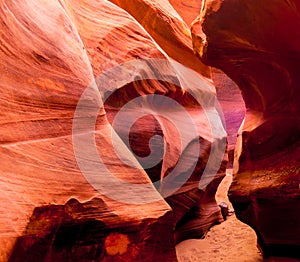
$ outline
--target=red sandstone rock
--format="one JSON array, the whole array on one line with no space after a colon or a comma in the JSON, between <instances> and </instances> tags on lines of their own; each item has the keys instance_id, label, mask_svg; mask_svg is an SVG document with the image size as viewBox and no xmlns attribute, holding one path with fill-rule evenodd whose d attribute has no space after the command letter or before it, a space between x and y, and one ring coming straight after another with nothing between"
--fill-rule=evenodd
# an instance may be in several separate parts
<instances>
[{"instance_id":1,"label":"red sandstone rock","mask_svg":"<svg viewBox=\"0 0 300 262\"><path fill-rule=\"evenodd\" d=\"M151 23L145 27L170 56L199 72L194 74L184 67L171 68L168 58L139 24L123 10L107 1L77 0L54 1L41 3L35 0L13 2L2 0L0 6L1 43L0 48L0 88L2 97L0 123L1 194L0 199L0 260L21 261L45 260L58 261L82 259L110 261L176 261L172 229L176 226L175 241L191 237L201 237L212 224L222 221L220 210L214 199L215 191L224 174L226 163L226 135L222 125L212 127L204 112L202 104L197 104L191 94L199 92L206 105L206 112L211 117L219 117L215 107L215 90L209 80L198 73L209 76L209 69L193 56L190 37L183 22L173 9L165 3L161 5L164 16L176 19L169 23L160 17L157 21L157 33ZM149 149L149 137L154 134L162 134L166 142L166 149L162 164L148 173L152 180L165 178L177 167L172 183L161 183L159 189L173 209L174 218L170 208L154 188L144 170L136 168L139 164L122 141L116 137L113 141L111 124L119 107L136 97L154 94L159 95L178 102L194 123L191 127L183 123L183 130L188 136L193 128L197 131L180 145L178 141L177 126L162 118L149 116L136 122L131 133L133 151L146 156ZM155 72L151 65L130 64L131 74L126 71L116 71L113 79L124 78L125 84L118 90L113 81L104 86L101 77L106 70L120 64L132 61L144 61L149 58L163 59L166 63L160 72ZM102 168L96 173L98 153L110 174L127 184L113 184ZM133 77L146 73L152 77L170 73L168 80L139 80ZM96 80L104 98L109 97L105 105L108 112L108 120L99 93L92 86ZM202 178L202 173L211 155L217 158L215 167L211 167ZM90 133L96 145L95 150L89 147ZM145 1L148 12L152 14L154 5ZM113 126L122 138L122 126ZM182 181L185 173L192 175L188 181ZM164 37L160 28L171 33ZM148 99L151 106L160 101ZM193 148L198 145L201 150L195 154ZM210 128L215 129L217 135L211 135ZM82 107L77 108L79 101L83 101ZM125 165L125 160L135 166ZM201 178L203 186L198 189ZM156 150L162 150L159 143ZM179 113L174 110L174 117Z\"/></svg>"},{"instance_id":2,"label":"red sandstone rock","mask_svg":"<svg viewBox=\"0 0 300 262\"><path fill-rule=\"evenodd\" d=\"M86 17L93 17L93 13L97 6L90 6L92 2L86 2L87 7L81 2L71 0L72 4L72 13L78 26L78 30L90 58L95 76L99 76L99 88L104 95L109 94L105 102L109 120L123 140L128 136L125 119L135 118L135 113L130 108L121 119L122 123L113 124L115 114L127 103L134 99L142 96L151 95L147 103L141 106L133 105L137 115L143 110L155 109L148 113L153 116L137 122L130 131L131 141L125 144L141 157L145 157L150 153L149 148L150 138L154 135L163 135L166 147L160 143L155 145L157 153L164 157L154 166L146 169L152 181L162 180L174 170L172 183L162 183L157 188L167 199L175 214L174 227L191 210L197 210L187 215L195 221L194 226L185 232L177 241L192 237L202 237L211 225L222 221L220 210L215 201L214 197L218 184L224 176L227 160L225 150L216 158L221 158L216 170L212 171L211 180L205 193L199 190L199 181L209 159L211 152L217 146L211 147L211 143L224 145L225 134L222 125L214 127L214 132L218 133L218 137L212 137L210 129L211 119L207 119L206 114L190 93L203 92L202 96L209 98L206 103L214 110L214 103L210 104L210 100L215 98L214 87L202 76L196 73L184 76L184 72L176 72L168 67L168 63L160 63L158 67L167 67L163 69L157 68L164 73L154 72L157 78L164 79L165 74L178 78L175 82L185 81L184 90L171 82L152 80L153 74L151 67L155 66L155 62L148 67L144 65L141 71L140 64L130 63L137 75L149 74L149 80L139 81L134 81L126 76L116 75L109 76L114 79L123 77L128 84L116 90L114 85L103 86L99 73L108 67L104 62L108 61L110 66L115 64L112 53L99 52L103 46L112 46L112 41L110 33L101 39L102 24L96 24L92 26ZM145 32L141 32L139 41L143 49L134 49L134 54L127 51L131 49L129 44L122 50L118 50L118 55L116 61L124 63L139 58L165 58L153 44ZM185 196L186 201L175 205L173 199L180 194L191 194L190 197ZM183 123L186 114L193 120L197 130L193 133L193 127ZM180 104L183 108L176 109L167 108L176 106L171 102L166 101L161 96L168 97ZM182 142L177 130L182 130L184 136L188 137L185 146ZM170 123L169 116L174 119L173 115L179 119L175 125ZM201 150L197 152L191 148L199 143ZM133 32L138 29L131 23L127 25ZM182 181L186 173L190 176L186 184ZM131 31L127 31L128 37L135 35ZM162 117L157 118L158 112L162 112ZM185 218L183 224L187 223L189 219ZM104 11L97 11L98 16ZM166 110L170 111L171 115L164 112ZM176 74L181 73L181 79ZM120 39L125 38L121 34ZM194 190L199 191L195 195ZM169 195L173 191L174 196ZM179 189L174 191L173 187ZM200 90L192 90L196 88Z\"/></svg>"},{"instance_id":3,"label":"red sandstone rock","mask_svg":"<svg viewBox=\"0 0 300 262\"><path fill-rule=\"evenodd\" d=\"M203 1L193 0L188 1L178 0L169 0L169 1L174 8L182 18L189 27L195 19L199 16L203 3Z\"/></svg>"},{"instance_id":4,"label":"red sandstone rock","mask_svg":"<svg viewBox=\"0 0 300 262\"><path fill-rule=\"evenodd\" d=\"M129 200L149 199L158 201L142 205L134 205L115 201L96 191L86 180L79 169L74 154L74 137L82 135L78 129L72 139L72 124L75 108L81 94L94 78L92 68L83 43L71 12L72 2L44 1L42 5L39 1L3 1L0 4L1 44L0 50L1 89L1 136L0 157L1 161L0 232L0 260L23 261L51 260L56 261L69 259L74 260L84 256L88 261L104 256L104 261L149 261L158 260L175 261L172 227L172 216L170 208L151 185L149 179L144 171L126 166L114 155L110 137L111 128L102 110L98 120L96 139L99 152L111 161L105 160L111 173L128 180L145 184L148 189L142 192L134 192L129 188L110 188L115 196L126 193ZM123 25L136 23L124 12L118 8L104 2L98 4L98 12L102 8L107 11L106 20L115 17ZM107 238L112 234L124 235L121 242L115 241L118 251L112 252ZM121 244L127 235L127 249ZM86 127L82 126L83 136ZM108 243L104 249L102 243ZM90 229L94 224L96 229ZM92 24L100 23L95 20ZM120 143L121 148L127 149ZM138 39L135 46L139 46ZM123 37L128 37L124 32ZM69 239L64 239L65 234Z\"/></svg>"},{"instance_id":5,"label":"red sandstone rock","mask_svg":"<svg viewBox=\"0 0 300 262\"><path fill-rule=\"evenodd\" d=\"M284 1L280 0L272 1L236 1L230 0L220 1L206 1L205 10L194 24L192 31L195 49L204 62L221 69L238 84L242 92L247 108L246 118L240 132L236 148L234 180L230 190L230 198L234 205L238 218L254 228L258 236L258 241L262 248L265 256L274 255L289 256L299 258L300 238L300 214L299 210L300 200L299 181L300 183L299 160L300 153L299 149L300 127L299 115L300 81L298 70L300 63L300 43L299 24L300 5L298 1Z\"/></svg>"},{"instance_id":6,"label":"red sandstone rock","mask_svg":"<svg viewBox=\"0 0 300 262\"><path fill-rule=\"evenodd\" d=\"M130 13L147 31L165 52L172 58L184 65L194 70L207 77L211 77L210 68L205 65L194 55L192 45L191 33L189 27L186 25L170 3L166 0L110 0Z\"/></svg>"}]
</instances>

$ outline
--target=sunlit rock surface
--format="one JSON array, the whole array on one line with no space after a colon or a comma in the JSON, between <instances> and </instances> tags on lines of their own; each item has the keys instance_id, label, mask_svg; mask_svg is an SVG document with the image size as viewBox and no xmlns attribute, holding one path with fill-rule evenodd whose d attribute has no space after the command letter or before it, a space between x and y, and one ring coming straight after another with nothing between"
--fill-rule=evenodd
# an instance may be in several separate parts
<instances>
[{"instance_id":1,"label":"sunlit rock surface","mask_svg":"<svg viewBox=\"0 0 300 262\"><path fill-rule=\"evenodd\" d=\"M132 15L147 31L165 52L172 58L184 65L194 70L207 77L211 76L210 68L202 63L194 54L192 44L190 28L182 19L182 18L175 10L168 0L109 0L112 2L121 7Z\"/></svg>"},{"instance_id":2,"label":"sunlit rock surface","mask_svg":"<svg viewBox=\"0 0 300 262\"><path fill-rule=\"evenodd\" d=\"M114 197L125 192L130 200L138 203L143 199L149 199L149 204L135 205L119 202L97 192L85 179L78 167L78 160L74 157L73 139L85 132L86 127L82 125L82 130L76 130L72 138L72 124L75 108L82 93L94 78L92 67L79 28L76 24L76 19L81 17L75 13L78 2L64 2L63 6L57 1L43 1L43 5L37 1L1 1L0 9L1 41L0 57L1 81L1 137L0 156L1 162L0 261L38 261L45 260L56 261L69 259L74 261L84 256L86 260L103 259L110 261L130 261L134 260L145 261L162 260L175 261L172 227L172 216L170 207L166 204L150 184L150 180L144 171L129 167L122 163L115 154L110 139L111 129L102 110L100 111L95 135L99 152L110 169L110 173L127 180L147 185L148 191L134 192L129 188L110 187ZM120 9L109 4L99 3L93 9L85 6L92 13L100 12L102 19L90 22L95 26L105 19L111 27L127 26L128 35L124 32L121 36L129 38L136 22ZM120 234L124 236L113 241L106 239L112 234ZM123 148L126 157L131 158L123 143L117 143L118 147ZM115 25L109 24L109 17L116 20ZM103 22L103 36L107 25ZM141 46L137 38L136 47ZM91 225L95 225L95 229L90 229ZM76 200L68 202L71 198Z\"/></svg>"},{"instance_id":3,"label":"sunlit rock surface","mask_svg":"<svg viewBox=\"0 0 300 262\"><path fill-rule=\"evenodd\" d=\"M190 27L193 21L199 16L203 3L203 1L193 0L188 1L180 0L169 0L169 1L174 8L182 18L186 24Z\"/></svg>"},{"instance_id":4,"label":"sunlit rock surface","mask_svg":"<svg viewBox=\"0 0 300 262\"><path fill-rule=\"evenodd\" d=\"M284 1L280 0L272 1L233 1L229 0L221 1L207 1L203 12L192 28L194 45L195 50L205 63L221 69L239 85L247 107L247 111L243 126L240 130L235 159L235 176L230 192L230 198L234 205L238 218L250 225L257 233L259 243L263 250L265 256L273 255L288 256L299 258L300 238L300 178L299 169L300 157L299 140L300 136L299 105L300 91L299 87L300 43L299 18L300 6L298 1Z\"/></svg>"},{"instance_id":5,"label":"sunlit rock surface","mask_svg":"<svg viewBox=\"0 0 300 262\"><path fill-rule=\"evenodd\" d=\"M146 30L132 17L119 7L107 1L77 0L53 1L12 1L0 0L0 78L1 105L0 127L0 261L23 261L176 261L174 242L193 237L201 237L211 225L222 221L222 216L214 198L216 188L224 175L227 161L226 150L226 135L215 104L215 89L209 78L211 70L193 55L190 31L175 10L167 2L145 4L143 16L153 13L155 4L157 13L156 27L148 21L145 25L133 14ZM145 100L152 109L157 103L163 115L159 118L152 110L143 118L137 120L129 134L129 145L112 135L116 131L122 139L126 138L123 124L114 125L114 119L121 106L135 98L146 95L161 98L168 98L179 105L170 111L158 100L149 97ZM133 153L142 157L149 154L150 137L154 135L161 135L163 139L152 140L155 152L163 153L157 165L143 170ZM160 59L165 62L156 62L159 69L163 65L163 70L157 72L151 63L146 63L149 58ZM179 126L166 119L165 112L179 119ZM197 72L170 62L170 57ZM127 69L106 70L125 63ZM185 138L181 140L177 130L181 127ZM129 112L124 119L124 123L135 115ZM116 86L114 79L123 79L121 86ZM208 170L204 171L208 161L213 161ZM106 168L99 165L99 155ZM162 180L173 172L170 180ZM154 80L165 74L166 79ZM133 112L139 112L140 108L136 105ZM141 76L151 78L142 81Z\"/></svg>"}]
</instances>

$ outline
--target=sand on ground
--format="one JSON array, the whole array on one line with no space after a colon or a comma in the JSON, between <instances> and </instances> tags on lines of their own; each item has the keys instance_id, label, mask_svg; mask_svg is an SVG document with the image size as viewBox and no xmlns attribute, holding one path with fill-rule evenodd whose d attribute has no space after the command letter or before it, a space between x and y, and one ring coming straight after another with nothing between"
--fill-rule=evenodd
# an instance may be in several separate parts
<instances>
[{"instance_id":1,"label":"sand on ground","mask_svg":"<svg viewBox=\"0 0 300 262\"><path fill-rule=\"evenodd\" d=\"M257 246L257 240L255 232L247 225L239 221L234 214L228 217L224 222L211 228L204 239L192 239L181 242L176 247L177 256L179 262L248 262L299 262L300 260L288 258L272 257L263 260L263 257ZM227 170L227 175L219 185L216 197L217 202L225 201L229 205L229 209L233 210L232 204L230 202L227 195L232 179L232 170Z\"/></svg>"},{"instance_id":2,"label":"sand on ground","mask_svg":"<svg viewBox=\"0 0 300 262\"><path fill-rule=\"evenodd\" d=\"M257 246L255 232L247 225L239 221L234 214L233 214L222 223L211 228L204 239L192 239L181 242L176 246L176 250L179 262L216 262L220 261L225 262L231 262L235 261L242 262L258 262L263 261L262 255ZM229 208L232 209L232 206L227 196L227 193L232 180L231 170L228 170L226 177L224 178L219 187L216 196L217 203L224 201L229 204Z\"/></svg>"}]
</instances>

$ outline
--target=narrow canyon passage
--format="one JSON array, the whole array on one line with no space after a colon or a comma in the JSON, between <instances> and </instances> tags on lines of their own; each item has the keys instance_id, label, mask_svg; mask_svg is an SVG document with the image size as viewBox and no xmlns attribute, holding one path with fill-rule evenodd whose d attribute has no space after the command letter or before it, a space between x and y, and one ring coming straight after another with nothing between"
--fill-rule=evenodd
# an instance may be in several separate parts
<instances>
[{"instance_id":1,"label":"narrow canyon passage","mask_svg":"<svg viewBox=\"0 0 300 262\"><path fill-rule=\"evenodd\" d=\"M176 246L177 257L179 262L270 262L296 262L300 260L284 257L271 257L267 259L263 259L263 255L257 243L257 237L253 229L248 225L237 219L235 213L230 213L225 221L218 225L213 226L206 235L204 239L192 239L183 241ZM212 69L212 78L216 87L218 100L222 108L226 123L226 129L228 137L230 161L233 161L234 146L236 145L236 140L240 126L244 118L246 109L245 104L240 91L236 84L225 74L221 71L217 69ZM233 210L232 204L228 198L228 191L232 181L232 162L229 162L225 177L220 184L216 193L216 200L218 204L224 201L229 205L229 210Z\"/></svg>"},{"instance_id":2,"label":"narrow canyon passage","mask_svg":"<svg viewBox=\"0 0 300 262\"><path fill-rule=\"evenodd\" d=\"M188 262L207 261L260 262L265 257L269 261L294 261L287 258L300 259L300 103L300 79L298 71L300 67L300 2L296 0L186 0L0 0L0 262L86 262ZM222 211L218 203L225 200L235 212L224 222Z\"/></svg>"},{"instance_id":3,"label":"narrow canyon passage","mask_svg":"<svg viewBox=\"0 0 300 262\"><path fill-rule=\"evenodd\" d=\"M197 240L193 239L184 241L176 246L177 255L180 262L196 262L200 261L211 262L217 262L221 261L226 262L236 261L251 262L258 262L263 261L262 255L257 247L257 240L255 232L247 225L239 221L233 212L222 224L213 226L207 234L204 239ZM216 196L217 203L224 201L229 205L229 210L234 210L227 196L232 179L232 170L233 152L236 141L237 134L245 114L245 105L239 89L234 82L230 79L220 70L213 69L213 73L212 78L216 87L218 100L222 108L224 114L226 125L226 129L228 137L230 161L226 172L226 176L220 184Z\"/></svg>"}]
</instances>

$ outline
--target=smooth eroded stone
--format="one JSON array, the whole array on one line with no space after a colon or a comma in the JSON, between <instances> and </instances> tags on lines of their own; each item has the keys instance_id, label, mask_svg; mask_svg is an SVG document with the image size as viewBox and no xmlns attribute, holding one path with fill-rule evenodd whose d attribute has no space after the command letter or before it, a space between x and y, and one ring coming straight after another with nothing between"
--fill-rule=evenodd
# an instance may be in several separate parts
<instances>
[{"instance_id":1,"label":"smooth eroded stone","mask_svg":"<svg viewBox=\"0 0 300 262\"><path fill-rule=\"evenodd\" d=\"M224 175L227 161L226 146L226 135L220 113L215 107L216 95L215 88L207 78L190 69L176 63L171 64L168 57L157 49L147 32L136 26L133 19L122 23L108 24L98 23L91 24L89 17L95 17L94 12L111 17L108 7L104 8L99 4L92 1L68 1L72 4L70 8L82 40L89 56L98 87L102 95L109 122L127 146L137 157L157 189L172 207L175 217L172 223L177 233L184 230L176 224L184 225L192 219L195 223L176 238L176 242L193 237L202 237L212 225L223 221L220 210L214 198L215 192ZM116 12L111 19L120 20L120 14ZM174 200L183 196L187 200L179 202ZM199 190L199 183L203 179L203 187ZM101 35L101 30L105 30L109 33ZM124 41L124 32L126 33L128 41ZM203 64L198 59L199 69Z\"/></svg>"},{"instance_id":2,"label":"smooth eroded stone","mask_svg":"<svg viewBox=\"0 0 300 262\"><path fill-rule=\"evenodd\" d=\"M67 258L77 262L84 256L85 261L131 261L176 261L173 237L172 213L170 208L152 185L145 171L123 164L125 158L136 166L137 162L131 155L126 146L119 140L112 142L111 134L113 130L107 120L97 89L87 89L95 79L90 56L86 46L84 33L88 34L92 32L100 36L107 35L107 25L111 25L110 37L130 39L126 31L115 35L112 20L116 20L115 24L139 28L136 22L124 11L108 2L80 1L81 5L91 16L89 27L81 29L78 19L84 19L75 12L79 5L79 1L8 1L2 0L0 4L1 43L0 48L1 102L0 131L0 174L0 261L38 261L42 260L61 261ZM131 50L140 47L138 32L131 31L136 37ZM115 144L123 152L117 156L113 147ZM111 57L103 56L102 64L109 63ZM79 100L85 90L92 90L84 95L79 106ZM95 154L100 155L106 170ZM114 46L116 53L122 46ZM125 55L129 47L123 46ZM88 144L92 137L92 147ZM116 183L111 177L118 178Z\"/></svg>"},{"instance_id":3,"label":"smooth eroded stone","mask_svg":"<svg viewBox=\"0 0 300 262\"><path fill-rule=\"evenodd\" d=\"M200 59L195 56L193 50L191 34L190 29L182 19L182 18L176 11L169 1L165 0L109 0L112 2L121 7L132 15L147 31L164 51L169 56L184 65L196 71L202 75L209 78L211 77L211 72L209 67L202 63Z\"/></svg>"}]
</instances>

